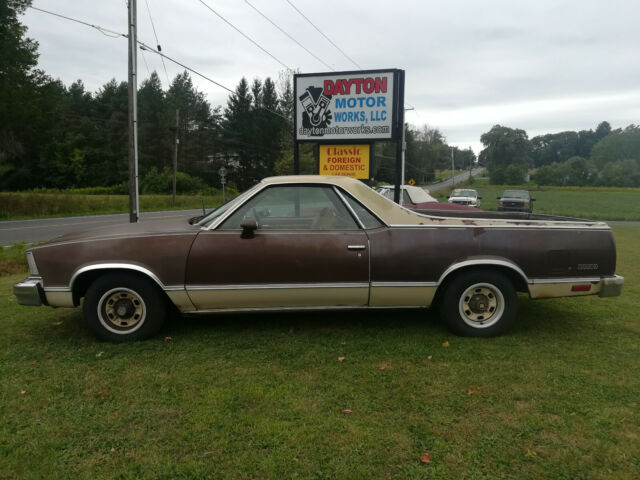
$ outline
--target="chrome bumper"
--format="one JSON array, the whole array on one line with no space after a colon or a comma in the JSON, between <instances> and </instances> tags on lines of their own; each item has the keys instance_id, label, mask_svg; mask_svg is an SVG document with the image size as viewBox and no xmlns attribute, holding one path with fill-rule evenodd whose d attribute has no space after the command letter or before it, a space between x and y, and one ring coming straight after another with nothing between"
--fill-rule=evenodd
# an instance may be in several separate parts
<instances>
[{"instance_id":1,"label":"chrome bumper","mask_svg":"<svg viewBox=\"0 0 640 480\"><path fill-rule=\"evenodd\" d=\"M16 297L19 304L27 306L39 306L46 304L43 287L42 286L42 279L39 277L30 277L20 282L13 285L13 292Z\"/></svg>"},{"instance_id":2,"label":"chrome bumper","mask_svg":"<svg viewBox=\"0 0 640 480\"><path fill-rule=\"evenodd\" d=\"M624 282L624 277L617 275L612 276L614 277L607 277L602 279L599 294L600 297L612 297L621 295L622 289Z\"/></svg>"}]
</instances>

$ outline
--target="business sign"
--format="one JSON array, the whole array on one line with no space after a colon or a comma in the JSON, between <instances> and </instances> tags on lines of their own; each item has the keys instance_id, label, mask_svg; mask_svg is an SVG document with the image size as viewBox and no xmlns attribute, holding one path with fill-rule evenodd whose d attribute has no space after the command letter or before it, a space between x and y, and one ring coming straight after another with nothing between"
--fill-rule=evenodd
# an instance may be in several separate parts
<instances>
[{"instance_id":1,"label":"business sign","mask_svg":"<svg viewBox=\"0 0 640 480\"><path fill-rule=\"evenodd\" d=\"M398 74L399 70L375 70L370 71L318 73L314 74L298 74L294 76L295 114L295 137L297 141L322 142L326 141L381 140L396 140L400 131L397 124Z\"/></svg>"},{"instance_id":2,"label":"business sign","mask_svg":"<svg viewBox=\"0 0 640 480\"><path fill-rule=\"evenodd\" d=\"M366 144L362 145L319 145L319 175L332 175L345 176L358 179L368 179L370 175L370 145Z\"/></svg>"}]
</instances>

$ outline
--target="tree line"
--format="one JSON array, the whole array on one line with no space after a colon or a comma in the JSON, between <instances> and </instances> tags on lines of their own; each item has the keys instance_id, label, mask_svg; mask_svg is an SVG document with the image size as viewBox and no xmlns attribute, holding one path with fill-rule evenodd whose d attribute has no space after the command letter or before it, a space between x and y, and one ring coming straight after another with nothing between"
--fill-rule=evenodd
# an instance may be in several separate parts
<instances>
[{"instance_id":1,"label":"tree line","mask_svg":"<svg viewBox=\"0 0 640 480\"><path fill-rule=\"evenodd\" d=\"M640 187L640 126L630 125L623 129L612 129L608 122L603 121L593 130L570 131L536 136L529 140L527 133L523 130L497 125L480 137L485 149L480 153L479 161L488 167L491 183L517 185L525 182L528 172L532 172L531 179L539 185L551 185Z\"/></svg>"},{"instance_id":2,"label":"tree line","mask_svg":"<svg viewBox=\"0 0 640 480\"><path fill-rule=\"evenodd\" d=\"M0 190L106 187L113 193L128 193L128 122L127 83L112 79L95 92L88 92L80 79L68 86L37 68L38 44L25 36L26 29L17 18L31 5L31 0L7 0L0 3ZM170 193L172 175L171 168L177 145L178 159L178 192L189 193L220 185L219 167L225 166L230 185L244 190L265 176L293 173L293 93L291 72L281 74L277 81L270 79L240 80L224 107L211 105L203 93L196 89L187 71L176 75L166 90L155 71L138 87L139 167L142 193ZM534 180L540 184L640 186L640 127L612 130L608 122L602 122L596 129L537 136L529 140L525 131L497 125L480 137L484 147L478 161L487 166L493 184L521 184L530 170L535 169ZM436 170L471 167L476 160L474 151L450 146L438 128L406 126L406 178L423 184L435 180ZM395 182L396 146L394 142L375 142L372 178L379 181ZM301 144L301 173L317 173L317 151L312 144Z\"/></svg>"}]
</instances>

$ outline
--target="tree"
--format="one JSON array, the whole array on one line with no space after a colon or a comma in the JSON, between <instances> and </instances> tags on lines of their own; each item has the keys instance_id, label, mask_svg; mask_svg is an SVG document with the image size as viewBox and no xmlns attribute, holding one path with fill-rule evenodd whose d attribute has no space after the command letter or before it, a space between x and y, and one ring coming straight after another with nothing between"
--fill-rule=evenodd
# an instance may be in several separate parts
<instances>
[{"instance_id":1,"label":"tree","mask_svg":"<svg viewBox=\"0 0 640 480\"><path fill-rule=\"evenodd\" d=\"M196 89L188 72L184 72L175 76L166 95L166 107L165 116L167 125L175 125L176 108L180 110L179 138L180 143L179 164L181 170L190 174L203 173L208 167L207 159L215 155L218 142L219 122L218 112L212 110L203 93Z\"/></svg>"},{"instance_id":2,"label":"tree","mask_svg":"<svg viewBox=\"0 0 640 480\"><path fill-rule=\"evenodd\" d=\"M593 147L592 151L591 158L600 170L608 163L615 162L620 160L631 159L640 160L640 126L630 125L622 131L614 131L602 139Z\"/></svg>"},{"instance_id":3,"label":"tree","mask_svg":"<svg viewBox=\"0 0 640 480\"><path fill-rule=\"evenodd\" d=\"M138 91L138 133L139 155L139 169L144 172L154 167L158 169L172 165L175 128L175 121L169 125L169 115L166 111L166 99L159 76L154 70L148 79L143 81Z\"/></svg>"},{"instance_id":4,"label":"tree","mask_svg":"<svg viewBox=\"0 0 640 480\"><path fill-rule=\"evenodd\" d=\"M481 136L481 141L485 147L480 154L480 162L487 166L492 183L498 184L502 184L506 183L505 169L510 165L516 165L519 170L524 171L530 166L532 160L531 155L531 146L526 133L524 130L495 125L491 130ZM510 176L516 171L512 168Z\"/></svg>"},{"instance_id":5,"label":"tree","mask_svg":"<svg viewBox=\"0 0 640 480\"><path fill-rule=\"evenodd\" d=\"M230 180L234 181L239 189L244 190L250 186L258 180L253 161L254 148L253 143L253 134L251 114L253 99L246 80L243 76L234 92L228 99L223 119L223 131L225 139L226 156L229 160L229 165L235 167L229 175Z\"/></svg>"}]
</instances>

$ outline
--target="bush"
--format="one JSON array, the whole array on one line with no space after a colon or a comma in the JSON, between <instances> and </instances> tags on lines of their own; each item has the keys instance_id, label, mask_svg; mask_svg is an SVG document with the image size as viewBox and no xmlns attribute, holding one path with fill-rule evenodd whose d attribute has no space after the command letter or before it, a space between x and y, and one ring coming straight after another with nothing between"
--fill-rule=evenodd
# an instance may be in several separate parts
<instances>
[{"instance_id":1,"label":"bush","mask_svg":"<svg viewBox=\"0 0 640 480\"><path fill-rule=\"evenodd\" d=\"M142 178L140 185L140 190L142 194L171 194L173 189L173 173L168 167L160 170L154 167ZM183 172L177 172L176 179L176 192L179 194L208 194L212 195L217 193L217 189L210 187L199 177L193 177Z\"/></svg>"}]
</instances>

